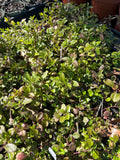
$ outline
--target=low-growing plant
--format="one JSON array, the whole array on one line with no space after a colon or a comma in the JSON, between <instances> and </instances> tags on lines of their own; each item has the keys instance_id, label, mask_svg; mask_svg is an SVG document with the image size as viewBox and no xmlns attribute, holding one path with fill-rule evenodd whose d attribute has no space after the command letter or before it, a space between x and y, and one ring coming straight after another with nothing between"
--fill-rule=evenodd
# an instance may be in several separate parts
<instances>
[{"instance_id":1,"label":"low-growing plant","mask_svg":"<svg viewBox=\"0 0 120 160\"><path fill-rule=\"evenodd\" d=\"M52 159L47 148L51 147L59 160L88 159L112 159L116 160L119 159L120 152L118 143L120 138L108 138L104 142L104 138L100 136L99 132L106 123L101 118L95 115L102 100L103 102L104 108L117 103L119 108L118 100L112 101L109 97L112 92L110 87L114 88L116 85L109 79L114 67L119 68L119 53L111 52L111 46L110 48L112 33L107 28L105 24L102 25L98 23L98 19L90 11L90 7L86 5L75 6L71 4L64 4L55 2L50 6L45 8L43 13L40 12L41 20L34 19L32 16L28 22L28 23L24 20L16 23L12 21L10 22L6 19L11 25L10 29L1 30L0 45L0 87L1 91L0 96L0 147L0 158L13 160L17 157L22 156L27 159L45 159ZM119 76L115 79L118 80Z\"/></svg>"}]
</instances>

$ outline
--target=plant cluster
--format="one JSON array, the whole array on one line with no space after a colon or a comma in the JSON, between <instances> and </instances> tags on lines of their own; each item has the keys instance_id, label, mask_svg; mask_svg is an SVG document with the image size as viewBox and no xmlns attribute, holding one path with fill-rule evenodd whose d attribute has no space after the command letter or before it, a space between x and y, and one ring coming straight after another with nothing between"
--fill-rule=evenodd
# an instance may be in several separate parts
<instances>
[{"instance_id":1,"label":"plant cluster","mask_svg":"<svg viewBox=\"0 0 120 160\"><path fill-rule=\"evenodd\" d=\"M112 52L110 47L112 34L107 28L105 24L102 25L98 23L98 20L95 15L90 12L90 7L87 5L76 6L71 4L64 4L56 2L43 10L45 11L40 14L41 20L34 19L34 17L31 18L27 24L25 20L16 23L12 21L10 22L6 19L11 26L11 29L1 30L0 43L0 130L0 159L12 160L21 158L32 160L48 160L52 158L48 151L49 146L55 153L58 160L96 159L103 160L109 159L118 160L120 157L120 152L119 137L116 135L110 138L101 136L100 132L107 123L100 117L98 117L100 113L95 116L102 101L103 103L103 108L109 108L115 105L118 107L118 112L114 116L119 118L119 102L120 98L119 79L119 73L120 51L116 52Z\"/></svg>"}]
</instances>

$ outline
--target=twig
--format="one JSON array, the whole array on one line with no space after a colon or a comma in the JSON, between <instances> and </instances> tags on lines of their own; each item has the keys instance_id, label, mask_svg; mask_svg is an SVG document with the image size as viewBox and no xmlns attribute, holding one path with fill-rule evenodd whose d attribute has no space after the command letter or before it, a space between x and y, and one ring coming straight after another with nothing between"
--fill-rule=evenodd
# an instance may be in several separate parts
<instances>
[{"instance_id":1,"label":"twig","mask_svg":"<svg viewBox=\"0 0 120 160\"><path fill-rule=\"evenodd\" d=\"M79 134L79 125L77 121L76 124L77 131Z\"/></svg>"},{"instance_id":2,"label":"twig","mask_svg":"<svg viewBox=\"0 0 120 160\"><path fill-rule=\"evenodd\" d=\"M11 107L10 110L10 119L12 119Z\"/></svg>"},{"instance_id":3,"label":"twig","mask_svg":"<svg viewBox=\"0 0 120 160\"><path fill-rule=\"evenodd\" d=\"M60 62L62 59L62 54L63 46L61 46L60 53Z\"/></svg>"},{"instance_id":4,"label":"twig","mask_svg":"<svg viewBox=\"0 0 120 160\"><path fill-rule=\"evenodd\" d=\"M98 116L100 109L101 111L101 115L102 117L103 109L103 98L99 106L98 110L96 114L96 118Z\"/></svg>"}]
</instances>

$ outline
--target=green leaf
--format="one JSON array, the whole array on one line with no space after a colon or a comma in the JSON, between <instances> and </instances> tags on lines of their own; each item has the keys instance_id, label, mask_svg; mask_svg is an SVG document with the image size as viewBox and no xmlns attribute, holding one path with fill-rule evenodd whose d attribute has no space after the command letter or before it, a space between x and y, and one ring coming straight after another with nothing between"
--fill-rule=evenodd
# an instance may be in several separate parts
<instances>
[{"instance_id":1,"label":"green leaf","mask_svg":"<svg viewBox=\"0 0 120 160\"><path fill-rule=\"evenodd\" d=\"M75 132L73 135L74 138L77 139L81 136L80 135L78 132Z\"/></svg>"},{"instance_id":2,"label":"green leaf","mask_svg":"<svg viewBox=\"0 0 120 160\"><path fill-rule=\"evenodd\" d=\"M63 155L66 153L66 149L63 149L61 147L59 152L62 156Z\"/></svg>"},{"instance_id":3,"label":"green leaf","mask_svg":"<svg viewBox=\"0 0 120 160\"><path fill-rule=\"evenodd\" d=\"M77 81L73 80L73 86L75 87L79 87L79 83Z\"/></svg>"},{"instance_id":4,"label":"green leaf","mask_svg":"<svg viewBox=\"0 0 120 160\"><path fill-rule=\"evenodd\" d=\"M61 107L62 110L66 111L67 108L65 104L62 104Z\"/></svg>"},{"instance_id":5,"label":"green leaf","mask_svg":"<svg viewBox=\"0 0 120 160\"><path fill-rule=\"evenodd\" d=\"M44 79L47 77L48 73L48 71L45 71L42 76L43 80Z\"/></svg>"},{"instance_id":6,"label":"green leaf","mask_svg":"<svg viewBox=\"0 0 120 160\"><path fill-rule=\"evenodd\" d=\"M2 119L2 115L0 113L0 121Z\"/></svg>"},{"instance_id":7,"label":"green leaf","mask_svg":"<svg viewBox=\"0 0 120 160\"><path fill-rule=\"evenodd\" d=\"M85 140L87 141L87 145L89 149L90 148L93 146L93 141L90 139Z\"/></svg>"},{"instance_id":8,"label":"green leaf","mask_svg":"<svg viewBox=\"0 0 120 160\"><path fill-rule=\"evenodd\" d=\"M98 56L99 54L100 56L100 52L101 53L99 48L97 47L95 50Z\"/></svg>"},{"instance_id":9,"label":"green leaf","mask_svg":"<svg viewBox=\"0 0 120 160\"><path fill-rule=\"evenodd\" d=\"M52 147L55 152L58 152L60 147L60 146L56 144L55 143Z\"/></svg>"},{"instance_id":10,"label":"green leaf","mask_svg":"<svg viewBox=\"0 0 120 160\"><path fill-rule=\"evenodd\" d=\"M93 52L88 52L88 54L90 57L94 57L95 55L95 53Z\"/></svg>"},{"instance_id":11,"label":"green leaf","mask_svg":"<svg viewBox=\"0 0 120 160\"><path fill-rule=\"evenodd\" d=\"M117 143L119 139L119 136L115 134L114 135L114 131L113 130L113 135L110 137L110 141L111 140L115 143ZM115 130L116 130L116 129L115 128Z\"/></svg>"},{"instance_id":12,"label":"green leaf","mask_svg":"<svg viewBox=\"0 0 120 160\"><path fill-rule=\"evenodd\" d=\"M86 95L86 91L83 91L83 95Z\"/></svg>"},{"instance_id":13,"label":"green leaf","mask_svg":"<svg viewBox=\"0 0 120 160\"><path fill-rule=\"evenodd\" d=\"M91 153L93 158L95 159L99 159L99 155L98 151L94 151L93 149L92 153Z\"/></svg>"},{"instance_id":14,"label":"green leaf","mask_svg":"<svg viewBox=\"0 0 120 160\"><path fill-rule=\"evenodd\" d=\"M31 81L31 77L29 73L27 72L26 72L24 77L23 78L24 81L26 82Z\"/></svg>"},{"instance_id":15,"label":"green leaf","mask_svg":"<svg viewBox=\"0 0 120 160\"><path fill-rule=\"evenodd\" d=\"M64 73L60 73L60 80L64 82L65 82L65 77Z\"/></svg>"},{"instance_id":16,"label":"green leaf","mask_svg":"<svg viewBox=\"0 0 120 160\"><path fill-rule=\"evenodd\" d=\"M107 102L111 101L111 98L109 97L104 100Z\"/></svg>"},{"instance_id":17,"label":"green leaf","mask_svg":"<svg viewBox=\"0 0 120 160\"><path fill-rule=\"evenodd\" d=\"M115 155L114 154L113 160L120 160L120 157L119 157Z\"/></svg>"},{"instance_id":18,"label":"green leaf","mask_svg":"<svg viewBox=\"0 0 120 160\"><path fill-rule=\"evenodd\" d=\"M10 128L9 130L8 128L8 132L10 135L14 135L15 131L15 129L14 128Z\"/></svg>"},{"instance_id":19,"label":"green leaf","mask_svg":"<svg viewBox=\"0 0 120 160\"><path fill-rule=\"evenodd\" d=\"M67 105L66 110L68 112L70 112L71 108L71 106L69 105Z\"/></svg>"},{"instance_id":20,"label":"green leaf","mask_svg":"<svg viewBox=\"0 0 120 160\"><path fill-rule=\"evenodd\" d=\"M0 135L2 135L5 131L6 133L5 128L3 125L0 125Z\"/></svg>"},{"instance_id":21,"label":"green leaf","mask_svg":"<svg viewBox=\"0 0 120 160\"><path fill-rule=\"evenodd\" d=\"M5 149L8 153L15 152L17 150L17 146L16 145L12 143L8 143L7 145L6 143Z\"/></svg>"},{"instance_id":22,"label":"green leaf","mask_svg":"<svg viewBox=\"0 0 120 160\"><path fill-rule=\"evenodd\" d=\"M110 87L115 87L115 85L112 80L108 79L107 80L103 80L104 83Z\"/></svg>"},{"instance_id":23,"label":"green leaf","mask_svg":"<svg viewBox=\"0 0 120 160\"><path fill-rule=\"evenodd\" d=\"M70 119L70 115L68 114L65 115L66 120L69 120Z\"/></svg>"},{"instance_id":24,"label":"green leaf","mask_svg":"<svg viewBox=\"0 0 120 160\"><path fill-rule=\"evenodd\" d=\"M84 116L83 121L85 124L86 125L89 121L89 120L86 116L85 118Z\"/></svg>"},{"instance_id":25,"label":"green leaf","mask_svg":"<svg viewBox=\"0 0 120 160\"><path fill-rule=\"evenodd\" d=\"M92 97L93 96L93 92L90 88L88 91L89 96Z\"/></svg>"},{"instance_id":26,"label":"green leaf","mask_svg":"<svg viewBox=\"0 0 120 160\"><path fill-rule=\"evenodd\" d=\"M3 159L3 154L0 154L0 159Z\"/></svg>"},{"instance_id":27,"label":"green leaf","mask_svg":"<svg viewBox=\"0 0 120 160\"><path fill-rule=\"evenodd\" d=\"M59 123L63 123L66 119L65 116L61 116L59 121L61 122Z\"/></svg>"},{"instance_id":28,"label":"green leaf","mask_svg":"<svg viewBox=\"0 0 120 160\"><path fill-rule=\"evenodd\" d=\"M56 139L58 142L62 142L61 141L63 137L61 134L59 134Z\"/></svg>"},{"instance_id":29,"label":"green leaf","mask_svg":"<svg viewBox=\"0 0 120 160\"><path fill-rule=\"evenodd\" d=\"M86 43L84 50L87 52L92 50L94 47L95 46L93 46L88 43Z\"/></svg>"},{"instance_id":30,"label":"green leaf","mask_svg":"<svg viewBox=\"0 0 120 160\"><path fill-rule=\"evenodd\" d=\"M111 94L110 98L111 98L113 102L119 102L120 100L120 93L117 93L115 92Z\"/></svg>"},{"instance_id":31,"label":"green leaf","mask_svg":"<svg viewBox=\"0 0 120 160\"><path fill-rule=\"evenodd\" d=\"M70 43L73 45L78 42L76 41L78 40L72 40Z\"/></svg>"},{"instance_id":32,"label":"green leaf","mask_svg":"<svg viewBox=\"0 0 120 160\"><path fill-rule=\"evenodd\" d=\"M32 99L30 98L25 98L22 104L24 105L28 104L32 102Z\"/></svg>"},{"instance_id":33,"label":"green leaf","mask_svg":"<svg viewBox=\"0 0 120 160\"><path fill-rule=\"evenodd\" d=\"M15 156L14 158L15 154L15 152L11 152L7 153L7 155L9 160L14 160Z\"/></svg>"},{"instance_id":34,"label":"green leaf","mask_svg":"<svg viewBox=\"0 0 120 160\"><path fill-rule=\"evenodd\" d=\"M9 22L8 18L4 17L5 22Z\"/></svg>"}]
</instances>

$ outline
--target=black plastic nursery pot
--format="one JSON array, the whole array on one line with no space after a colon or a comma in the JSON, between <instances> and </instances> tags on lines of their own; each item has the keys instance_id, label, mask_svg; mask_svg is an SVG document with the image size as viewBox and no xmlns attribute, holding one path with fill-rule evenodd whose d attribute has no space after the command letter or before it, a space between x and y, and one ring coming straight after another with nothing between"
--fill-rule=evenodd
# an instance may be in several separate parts
<instances>
[{"instance_id":1,"label":"black plastic nursery pot","mask_svg":"<svg viewBox=\"0 0 120 160\"><path fill-rule=\"evenodd\" d=\"M22 19L26 19L27 22L31 16L35 16L35 18L40 19L40 17L39 13L42 12L43 12L44 8L46 7L47 3L52 2L54 1L50 0L48 2L40 3L36 5L28 6L27 5L25 10L24 8L22 11L16 13L14 12L15 13L11 12L10 14L6 14L5 16L7 15L10 19L11 20L15 22L21 21ZM4 29L8 27L10 27L8 23L7 24L2 16L2 18L0 24L0 28L4 28Z\"/></svg>"},{"instance_id":2,"label":"black plastic nursery pot","mask_svg":"<svg viewBox=\"0 0 120 160\"><path fill-rule=\"evenodd\" d=\"M12 0L14 1L9 1L5 3L6 4L2 6L2 8L6 14L6 16L10 17L14 17L19 14L23 11L24 11L25 7L25 3L19 0Z\"/></svg>"},{"instance_id":3,"label":"black plastic nursery pot","mask_svg":"<svg viewBox=\"0 0 120 160\"><path fill-rule=\"evenodd\" d=\"M1 7L2 6L5 4L5 0L0 0L0 9Z\"/></svg>"}]
</instances>

